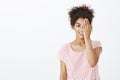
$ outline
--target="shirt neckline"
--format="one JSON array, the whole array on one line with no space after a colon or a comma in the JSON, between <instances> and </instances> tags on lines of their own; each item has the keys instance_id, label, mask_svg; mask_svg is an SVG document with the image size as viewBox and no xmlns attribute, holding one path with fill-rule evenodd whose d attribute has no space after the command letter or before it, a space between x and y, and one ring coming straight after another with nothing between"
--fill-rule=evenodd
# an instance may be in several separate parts
<instances>
[{"instance_id":1,"label":"shirt neckline","mask_svg":"<svg viewBox=\"0 0 120 80\"><path fill-rule=\"evenodd\" d=\"M69 49L75 54L80 54L86 50L84 49L83 49L80 51L74 51L71 46L71 42L69 42L68 45L69 45Z\"/></svg>"}]
</instances>

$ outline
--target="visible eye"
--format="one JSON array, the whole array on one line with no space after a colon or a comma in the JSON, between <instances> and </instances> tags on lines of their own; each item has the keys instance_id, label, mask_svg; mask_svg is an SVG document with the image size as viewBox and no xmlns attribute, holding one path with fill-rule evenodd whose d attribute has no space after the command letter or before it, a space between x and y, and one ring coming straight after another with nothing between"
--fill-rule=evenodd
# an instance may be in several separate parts
<instances>
[{"instance_id":1,"label":"visible eye","mask_svg":"<svg viewBox=\"0 0 120 80\"><path fill-rule=\"evenodd\" d=\"M81 27L81 25L79 24L75 25L78 27Z\"/></svg>"}]
</instances>

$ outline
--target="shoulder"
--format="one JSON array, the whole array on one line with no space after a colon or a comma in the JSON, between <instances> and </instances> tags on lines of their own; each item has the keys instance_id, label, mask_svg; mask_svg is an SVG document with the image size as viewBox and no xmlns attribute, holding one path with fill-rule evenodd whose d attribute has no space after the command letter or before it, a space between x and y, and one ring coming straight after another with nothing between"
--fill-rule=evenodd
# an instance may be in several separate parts
<instances>
[{"instance_id":1,"label":"shoulder","mask_svg":"<svg viewBox=\"0 0 120 80\"><path fill-rule=\"evenodd\" d=\"M67 52L68 54L69 48L70 43L68 42L66 43L64 43L61 47L59 51L59 54L64 54L64 56Z\"/></svg>"},{"instance_id":2,"label":"shoulder","mask_svg":"<svg viewBox=\"0 0 120 80\"><path fill-rule=\"evenodd\" d=\"M58 54L58 58L64 62L65 64L67 60L66 61L68 47L68 45L70 44L66 43L65 44L64 43L60 49L59 53Z\"/></svg>"},{"instance_id":3,"label":"shoulder","mask_svg":"<svg viewBox=\"0 0 120 80\"><path fill-rule=\"evenodd\" d=\"M68 49L69 47L69 43L64 43L61 47L60 51L61 50L65 50L64 51Z\"/></svg>"}]
</instances>

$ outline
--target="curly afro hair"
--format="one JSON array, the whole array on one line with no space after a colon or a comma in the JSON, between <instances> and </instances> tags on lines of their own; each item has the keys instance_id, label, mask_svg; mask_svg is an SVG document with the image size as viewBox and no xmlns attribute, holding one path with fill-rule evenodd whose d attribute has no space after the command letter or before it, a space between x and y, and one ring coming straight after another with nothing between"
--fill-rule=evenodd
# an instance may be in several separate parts
<instances>
[{"instance_id":1,"label":"curly afro hair","mask_svg":"<svg viewBox=\"0 0 120 80\"><path fill-rule=\"evenodd\" d=\"M75 23L78 18L87 18L89 21L91 25L92 20L94 16L93 13L94 13L93 9L91 9L87 6L85 4L83 5L78 7L74 7L70 10L68 14L69 14L69 15L71 26L74 26Z\"/></svg>"}]
</instances>

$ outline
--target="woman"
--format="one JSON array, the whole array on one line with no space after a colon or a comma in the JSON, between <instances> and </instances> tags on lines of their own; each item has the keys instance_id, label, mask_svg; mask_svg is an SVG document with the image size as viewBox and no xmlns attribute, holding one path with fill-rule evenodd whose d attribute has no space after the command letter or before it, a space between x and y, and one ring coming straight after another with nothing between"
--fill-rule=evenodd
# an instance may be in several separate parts
<instances>
[{"instance_id":1,"label":"woman","mask_svg":"<svg viewBox=\"0 0 120 80\"><path fill-rule=\"evenodd\" d=\"M90 36L92 28L91 24L92 22L93 17L94 17L93 13L93 9L91 9L87 6L85 5L84 5L77 7L73 7L69 12L70 21L72 29L75 31L76 36L75 40L74 40L63 45L58 55L58 56L60 60L60 80L100 80L98 69L98 65L97 65L102 49L100 41L92 40L91 40Z\"/></svg>"}]
</instances>

